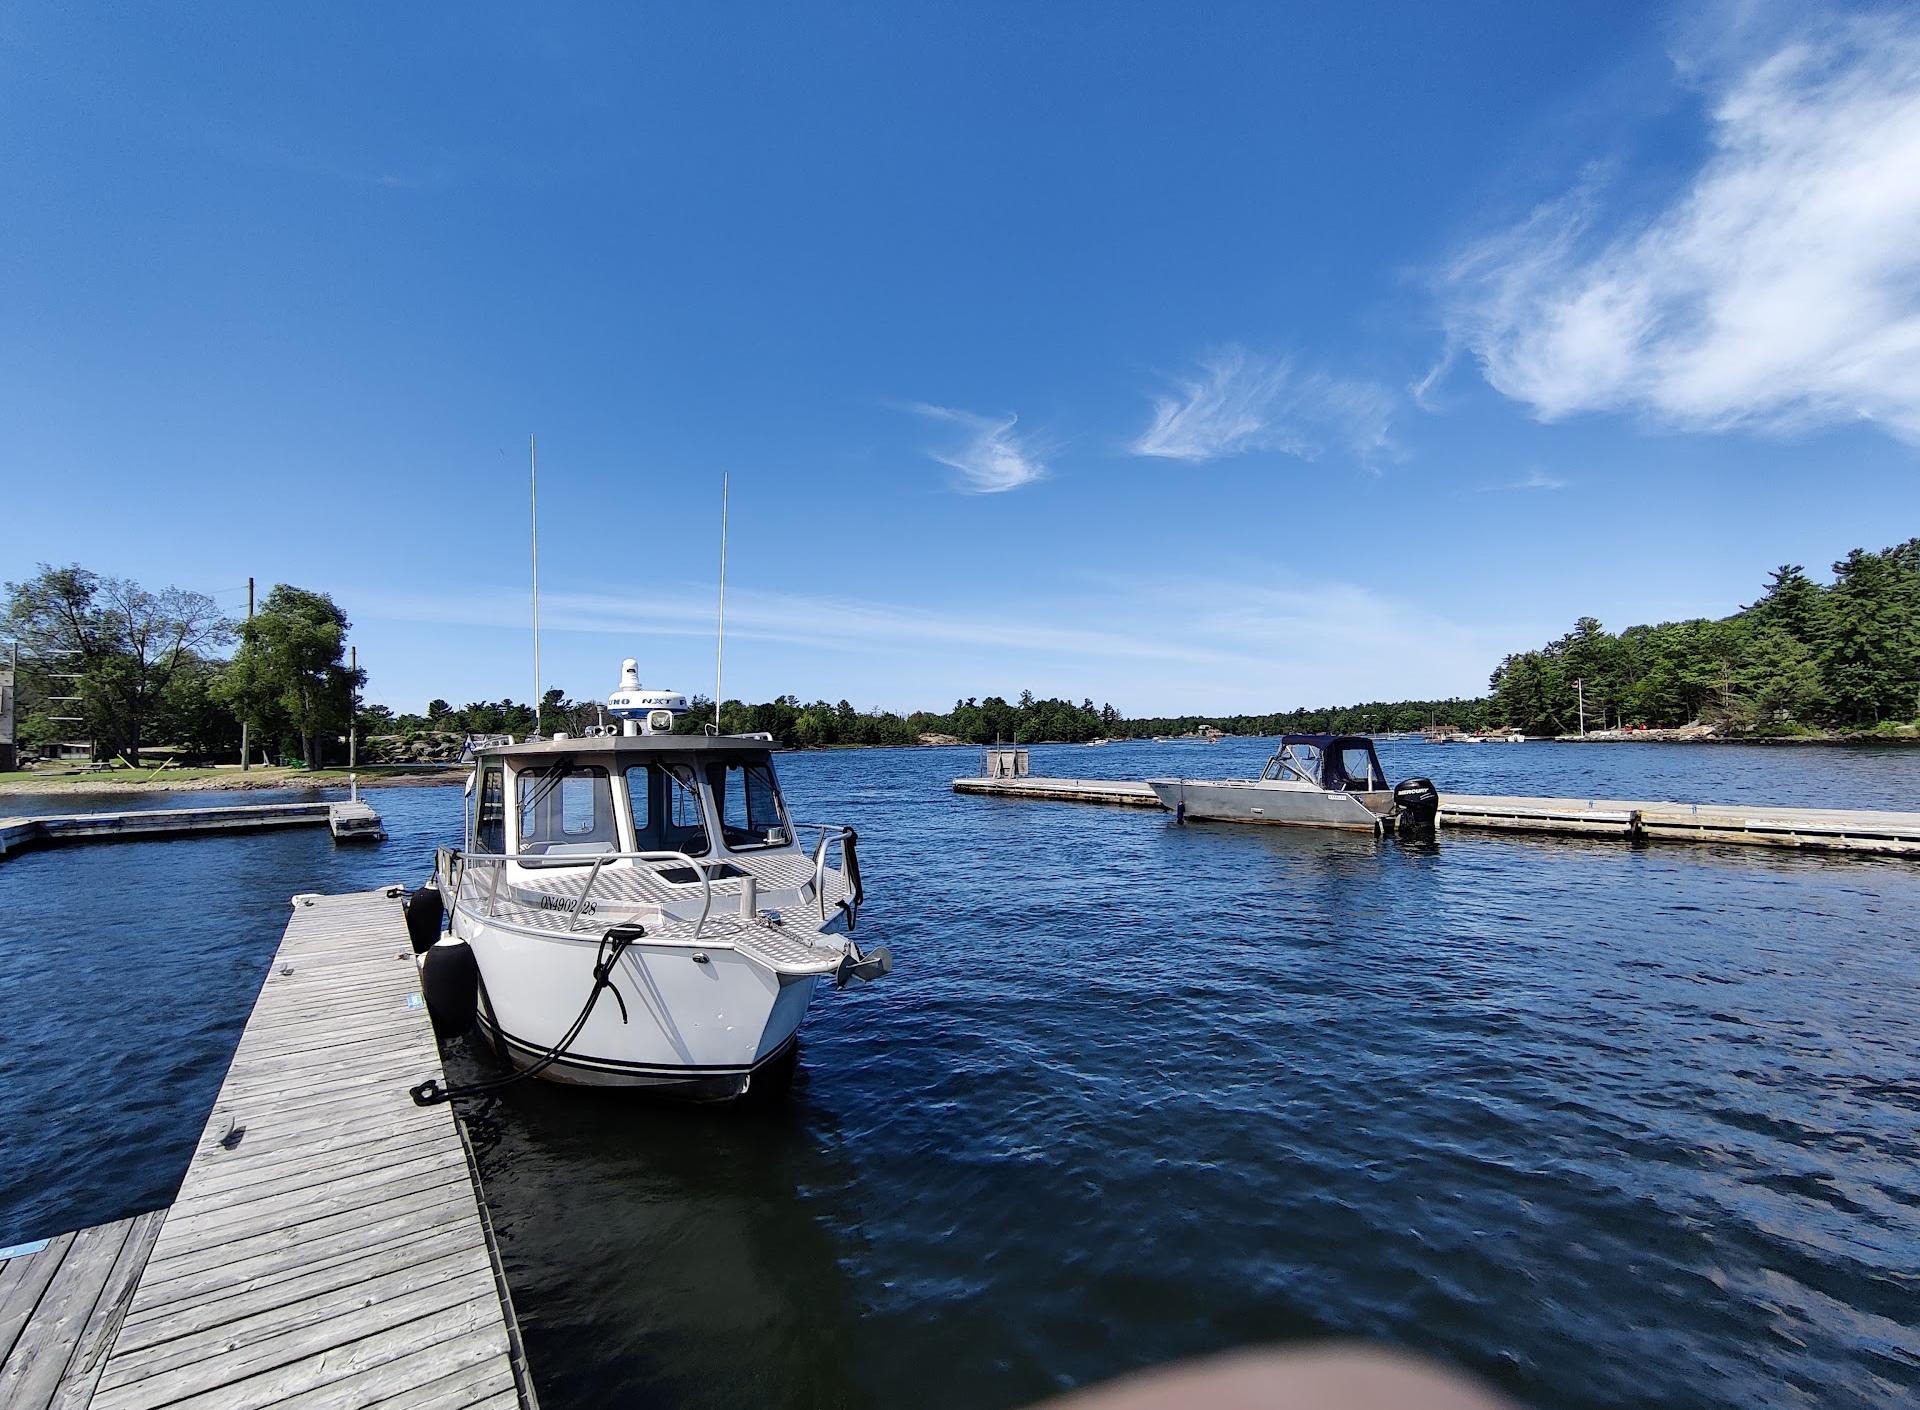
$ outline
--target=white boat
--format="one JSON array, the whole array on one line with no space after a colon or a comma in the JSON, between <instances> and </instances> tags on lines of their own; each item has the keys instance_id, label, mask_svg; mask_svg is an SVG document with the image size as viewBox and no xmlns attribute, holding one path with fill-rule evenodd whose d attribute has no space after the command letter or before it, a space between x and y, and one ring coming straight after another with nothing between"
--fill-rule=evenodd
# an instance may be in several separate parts
<instances>
[{"instance_id":1,"label":"white boat","mask_svg":"<svg viewBox=\"0 0 1920 1410\"><path fill-rule=\"evenodd\" d=\"M1161 803L1183 821L1188 819L1340 828L1381 833L1400 823L1431 827L1439 799L1429 780L1409 778L1396 789L1389 784L1367 737L1300 734L1286 735L1257 780L1147 779Z\"/></svg>"},{"instance_id":2,"label":"white boat","mask_svg":"<svg viewBox=\"0 0 1920 1410\"><path fill-rule=\"evenodd\" d=\"M669 731L684 699L639 696L631 660L613 713L626 714L625 733L484 746L476 754L463 850L444 855L437 871L451 929L424 957L430 982L438 952L465 946L477 971L478 1028L507 1061L549 1080L596 1086L645 1087L696 1099L737 1098L762 1074L783 1074L819 979L877 979L892 967L885 947L863 953L851 936L861 899L855 832L846 826L793 823L775 777L769 736L676 736ZM622 707L639 697L637 720Z\"/></svg>"}]
</instances>

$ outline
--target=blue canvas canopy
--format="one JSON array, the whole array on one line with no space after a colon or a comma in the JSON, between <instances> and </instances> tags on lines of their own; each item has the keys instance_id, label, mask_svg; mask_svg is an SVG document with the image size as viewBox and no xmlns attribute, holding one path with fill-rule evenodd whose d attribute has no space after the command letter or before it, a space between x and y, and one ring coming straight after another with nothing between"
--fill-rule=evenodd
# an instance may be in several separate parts
<instances>
[{"instance_id":1,"label":"blue canvas canopy","mask_svg":"<svg viewBox=\"0 0 1920 1410\"><path fill-rule=\"evenodd\" d=\"M1315 752L1311 756L1295 751L1290 756L1296 768L1311 758L1313 765L1309 780L1323 788L1336 791L1368 791L1386 789L1388 785L1370 740L1363 736L1320 734L1290 734L1283 736L1276 760L1289 755L1295 745Z\"/></svg>"}]
</instances>

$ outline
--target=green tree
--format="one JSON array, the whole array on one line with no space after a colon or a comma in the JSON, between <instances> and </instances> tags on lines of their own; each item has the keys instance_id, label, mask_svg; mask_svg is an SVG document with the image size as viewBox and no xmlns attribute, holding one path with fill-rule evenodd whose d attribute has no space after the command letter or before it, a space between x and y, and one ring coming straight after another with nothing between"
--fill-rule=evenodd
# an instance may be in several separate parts
<instances>
[{"instance_id":1,"label":"green tree","mask_svg":"<svg viewBox=\"0 0 1920 1410\"><path fill-rule=\"evenodd\" d=\"M241 628L241 645L216 687L234 713L264 734L287 731L296 737L308 768L319 766L319 745L325 736L345 731L366 673L349 670L344 661L348 619L328 595L281 584L274 587L258 614Z\"/></svg>"},{"instance_id":2,"label":"green tree","mask_svg":"<svg viewBox=\"0 0 1920 1410\"><path fill-rule=\"evenodd\" d=\"M171 587L153 593L131 579L104 577L74 564L60 569L41 564L36 576L23 583L6 583L8 627L29 667L29 696L40 700L69 692L53 688L53 672L76 676L86 727L104 753L124 753L135 765L178 675L194 677L205 649L221 644L232 628L208 596ZM42 711L38 719L51 725L48 716L62 711Z\"/></svg>"},{"instance_id":3,"label":"green tree","mask_svg":"<svg viewBox=\"0 0 1920 1410\"><path fill-rule=\"evenodd\" d=\"M1801 565L1785 564L1775 569L1762 598L1744 611L1756 627L1782 631L1804 645L1813 646L1824 637L1826 621L1825 590L1808 577Z\"/></svg>"},{"instance_id":4,"label":"green tree","mask_svg":"<svg viewBox=\"0 0 1920 1410\"><path fill-rule=\"evenodd\" d=\"M240 724L213 689L225 663L196 655L183 662L171 675L156 704L153 732L158 740L183 748L188 754L199 759L232 758L239 752Z\"/></svg>"},{"instance_id":5,"label":"green tree","mask_svg":"<svg viewBox=\"0 0 1920 1410\"><path fill-rule=\"evenodd\" d=\"M1825 708L1825 689L1814 649L1784 627L1767 626L1754 631L1739 671L1735 723L1751 729L1769 730L1794 721L1819 719Z\"/></svg>"},{"instance_id":6,"label":"green tree","mask_svg":"<svg viewBox=\"0 0 1920 1410\"><path fill-rule=\"evenodd\" d=\"M1834 566L1836 580L1827 597L1830 608L1821 656L1821 668L1835 717L1839 723L1867 723L1889 718L1908 718L1920 712L1915 692L1920 691L1920 572L1909 544L1878 554L1856 549Z\"/></svg>"}]
</instances>

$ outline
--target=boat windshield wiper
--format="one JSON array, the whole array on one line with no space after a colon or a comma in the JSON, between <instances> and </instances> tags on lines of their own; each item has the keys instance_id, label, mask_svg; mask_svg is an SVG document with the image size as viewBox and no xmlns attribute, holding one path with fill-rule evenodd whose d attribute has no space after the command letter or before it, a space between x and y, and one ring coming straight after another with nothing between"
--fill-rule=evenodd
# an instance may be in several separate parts
<instances>
[{"instance_id":1,"label":"boat windshield wiper","mask_svg":"<svg viewBox=\"0 0 1920 1410\"><path fill-rule=\"evenodd\" d=\"M560 782L577 768L577 761L573 759L565 759L560 765L551 768L542 774L539 787L532 797L525 801L522 806L524 812L537 809L552 793L559 786Z\"/></svg>"}]
</instances>

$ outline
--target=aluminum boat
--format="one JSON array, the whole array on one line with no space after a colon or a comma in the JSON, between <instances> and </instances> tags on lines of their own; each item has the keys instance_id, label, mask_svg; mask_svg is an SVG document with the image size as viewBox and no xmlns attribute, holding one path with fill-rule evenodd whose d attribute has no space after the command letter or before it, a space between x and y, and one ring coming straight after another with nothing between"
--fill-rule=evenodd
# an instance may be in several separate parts
<instances>
[{"instance_id":1,"label":"aluminum boat","mask_svg":"<svg viewBox=\"0 0 1920 1410\"><path fill-rule=\"evenodd\" d=\"M1430 827L1437 813L1438 796L1429 779L1408 779L1397 788L1389 784L1368 737L1348 735L1287 734L1256 780L1146 779L1161 803L1179 819L1326 827L1382 833L1398 825Z\"/></svg>"}]
</instances>

